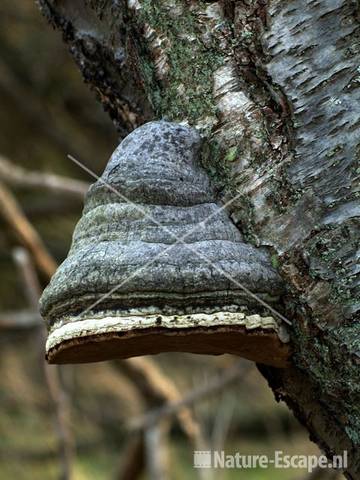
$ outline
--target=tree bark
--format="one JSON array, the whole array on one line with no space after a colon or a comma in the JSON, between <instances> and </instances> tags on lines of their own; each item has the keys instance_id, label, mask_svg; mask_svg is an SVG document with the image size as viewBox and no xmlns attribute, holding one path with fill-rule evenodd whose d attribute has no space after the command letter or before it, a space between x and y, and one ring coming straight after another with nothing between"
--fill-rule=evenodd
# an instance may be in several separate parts
<instances>
[{"instance_id":1,"label":"tree bark","mask_svg":"<svg viewBox=\"0 0 360 480\"><path fill-rule=\"evenodd\" d=\"M60 29L85 79L96 92L119 132L123 135L144 122L156 118L186 122L199 128L207 139L202 162L218 188L219 200L229 200L241 190L241 196L230 206L232 219L250 242L271 248L273 262L285 280L289 291L284 299L284 312L292 321L291 335L294 351L291 369L260 368L278 399L284 400L310 432L310 436L329 455L348 450L349 462L346 474L348 478L360 478L360 381L359 268L357 246L359 235L359 135L360 59L358 2L350 0L247 0L210 2L186 0L56 0L38 0L43 12L55 27Z\"/></svg>"}]
</instances>

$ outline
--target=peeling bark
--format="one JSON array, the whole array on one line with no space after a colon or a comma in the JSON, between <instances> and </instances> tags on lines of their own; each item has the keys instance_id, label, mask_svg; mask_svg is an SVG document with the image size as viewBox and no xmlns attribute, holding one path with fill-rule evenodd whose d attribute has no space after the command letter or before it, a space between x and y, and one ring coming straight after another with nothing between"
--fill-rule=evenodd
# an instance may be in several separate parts
<instances>
[{"instance_id":1,"label":"peeling bark","mask_svg":"<svg viewBox=\"0 0 360 480\"><path fill-rule=\"evenodd\" d=\"M293 321L292 340L295 350L292 367L284 370L260 367L278 398L284 400L308 429L312 437L327 454L349 452L348 478L360 478L360 393L359 370L360 346L358 254L359 222L359 112L360 60L358 3L350 0L226 1L209 3L183 0L142 0L62 1L38 0L44 13L56 28L60 28L86 81L92 86L122 135L152 118L165 118L194 125L208 139L202 162L217 187L219 199L228 200L242 193L231 206L230 214L248 241L271 249L273 262L286 282L285 313Z\"/></svg>"}]
</instances>

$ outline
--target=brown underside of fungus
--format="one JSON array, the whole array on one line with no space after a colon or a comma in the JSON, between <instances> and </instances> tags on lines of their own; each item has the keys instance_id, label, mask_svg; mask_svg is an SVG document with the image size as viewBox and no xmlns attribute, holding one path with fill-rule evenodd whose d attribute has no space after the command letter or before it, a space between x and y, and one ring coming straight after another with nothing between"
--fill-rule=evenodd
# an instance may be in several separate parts
<instances>
[{"instance_id":1,"label":"brown underside of fungus","mask_svg":"<svg viewBox=\"0 0 360 480\"><path fill-rule=\"evenodd\" d=\"M114 152L102 176L88 191L82 218L75 228L72 245L67 258L56 272L41 299L41 312L47 323L49 334L46 347L48 362L53 363L71 363L90 362L172 351L212 354L232 353L258 362L281 367L286 366L289 355L288 345L282 341L281 328L276 320L261 304L242 289L241 284L273 307L282 293L281 279L271 265L268 253L244 242L239 231L217 203L206 173L199 164L201 139L195 129L164 121L146 123L126 137Z\"/></svg>"}]
</instances>

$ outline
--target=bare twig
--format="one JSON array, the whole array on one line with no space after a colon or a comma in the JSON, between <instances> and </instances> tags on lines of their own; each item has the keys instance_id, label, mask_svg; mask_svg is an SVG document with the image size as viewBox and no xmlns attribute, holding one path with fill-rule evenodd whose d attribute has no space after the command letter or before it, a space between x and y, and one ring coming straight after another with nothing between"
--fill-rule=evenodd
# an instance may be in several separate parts
<instances>
[{"instance_id":1,"label":"bare twig","mask_svg":"<svg viewBox=\"0 0 360 480\"><path fill-rule=\"evenodd\" d=\"M136 357L127 360L114 362L114 366L127 375L136 385L141 392L146 402L148 408L157 409L167 408L167 406L181 401L181 396L178 390L172 381L161 372L155 362L148 358L142 357ZM177 417L179 424L186 436L190 439L192 443L197 444L201 436L200 427L198 423L195 419L190 409L184 404L178 408L175 413ZM150 421L148 424L155 423Z\"/></svg>"},{"instance_id":2,"label":"bare twig","mask_svg":"<svg viewBox=\"0 0 360 480\"><path fill-rule=\"evenodd\" d=\"M133 370L130 376L137 378L136 382L149 400L149 404L153 406L153 410L139 418L130 421L129 426L131 430L144 432L147 457L157 460L157 465L148 464L149 475L152 471L154 479L161 472L166 471L162 456L156 457L153 451L156 438L160 443L160 426L168 424L171 416L177 416L183 429L192 439L196 450L206 450L206 443L199 425L193 418L193 414L188 407L196 402L221 391L248 371L247 362L240 361L220 375L216 376L205 385L190 392L182 398L177 390L173 390L173 383L169 389L166 377L164 382L162 378L157 378L157 373L153 375L151 362L140 357L128 360L125 366L120 362L116 363L124 368ZM190 425L185 421L188 414L190 418ZM207 477L200 471L201 478Z\"/></svg>"},{"instance_id":3,"label":"bare twig","mask_svg":"<svg viewBox=\"0 0 360 480\"><path fill-rule=\"evenodd\" d=\"M123 460L120 465L118 471L115 476L115 480L136 480L141 477L142 474L145 467L145 452L144 437L137 432L132 435L124 452L123 453Z\"/></svg>"},{"instance_id":4,"label":"bare twig","mask_svg":"<svg viewBox=\"0 0 360 480\"><path fill-rule=\"evenodd\" d=\"M44 325L40 314L36 312L35 313L33 309L31 310L12 311L6 312L0 312L0 330L9 329L30 329L37 328Z\"/></svg>"},{"instance_id":5,"label":"bare twig","mask_svg":"<svg viewBox=\"0 0 360 480\"><path fill-rule=\"evenodd\" d=\"M82 200L89 187L88 183L83 181L65 177L59 175L37 171L32 171L21 167L11 162L0 154L0 180L12 186L16 186L45 189L51 192L69 195L75 198Z\"/></svg>"},{"instance_id":6,"label":"bare twig","mask_svg":"<svg viewBox=\"0 0 360 480\"><path fill-rule=\"evenodd\" d=\"M169 470L168 456L166 440L169 429L169 422L160 421L150 426L145 430L144 435L147 471L149 480L165 480L168 478Z\"/></svg>"},{"instance_id":7,"label":"bare twig","mask_svg":"<svg viewBox=\"0 0 360 480\"><path fill-rule=\"evenodd\" d=\"M74 453L74 448L69 419L69 406L67 397L60 383L58 367L47 365L42 354L42 363L46 382L51 400L53 404L58 437L61 463L61 480L70 480ZM28 253L25 249L18 247L13 252L14 259L19 269L24 284L25 292L30 305L36 313L38 310L38 303L41 292L41 287L35 270ZM43 328L40 332L42 343L43 346L46 333Z\"/></svg>"},{"instance_id":8,"label":"bare twig","mask_svg":"<svg viewBox=\"0 0 360 480\"><path fill-rule=\"evenodd\" d=\"M13 257L16 265L17 265L23 284L24 288L24 292L29 304L33 311L38 312L38 304L41 293L41 287L36 273L31 262L30 257L28 253L25 248L19 247L13 248Z\"/></svg>"},{"instance_id":9,"label":"bare twig","mask_svg":"<svg viewBox=\"0 0 360 480\"><path fill-rule=\"evenodd\" d=\"M0 181L0 213L16 234L19 240L31 253L38 268L46 277L50 278L55 271L56 267L56 263L49 253L47 251L40 237L34 228L25 216L21 208L11 191Z\"/></svg>"},{"instance_id":10,"label":"bare twig","mask_svg":"<svg viewBox=\"0 0 360 480\"><path fill-rule=\"evenodd\" d=\"M148 358L141 357L137 357L122 361L114 362L114 366L134 382L141 393L148 409L155 408L177 400L181 398L180 394L173 382L161 372L155 362ZM170 424L167 418L159 418L140 431L134 432L137 437L138 446L142 444L142 450L145 455L146 465L150 478L160 478L162 479L167 477L167 458L166 439ZM181 428L192 444L198 449L204 444L201 430L190 409L184 407L177 412L177 419ZM129 467L129 463L127 460L125 463L127 470ZM116 478L121 479L125 478L123 474ZM139 469L136 474L140 474Z\"/></svg>"},{"instance_id":11,"label":"bare twig","mask_svg":"<svg viewBox=\"0 0 360 480\"><path fill-rule=\"evenodd\" d=\"M238 400L233 395L231 400L228 400L223 396L220 402L219 401L220 406L214 420L211 439L211 443L214 450L220 451L224 449L226 441L232 421L233 416L236 404ZM225 395L228 392L224 391Z\"/></svg>"},{"instance_id":12,"label":"bare twig","mask_svg":"<svg viewBox=\"0 0 360 480\"><path fill-rule=\"evenodd\" d=\"M188 394L177 400L155 409L144 415L129 422L129 427L134 430L147 428L147 426L157 422L162 418L177 415L179 411L191 405L200 400L207 398L210 394L214 394L220 392L231 383L238 380L240 376L244 376L247 371L247 363L244 361L240 361L220 375L216 376L206 384L189 392Z\"/></svg>"}]
</instances>

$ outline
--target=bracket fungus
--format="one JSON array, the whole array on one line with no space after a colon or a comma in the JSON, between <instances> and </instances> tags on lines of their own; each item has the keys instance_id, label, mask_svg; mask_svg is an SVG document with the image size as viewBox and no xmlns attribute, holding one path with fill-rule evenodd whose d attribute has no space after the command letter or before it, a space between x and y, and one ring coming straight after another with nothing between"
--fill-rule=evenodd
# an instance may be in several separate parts
<instances>
[{"instance_id":1,"label":"bracket fungus","mask_svg":"<svg viewBox=\"0 0 360 480\"><path fill-rule=\"evenodd\" d=\"M199 162L201 138L195 129L164 121L155 121L139 127L124 139L114 152L101 178L91 186L86 196L83 215L76 227L68 256L56 272L41 298L41 312L48 325L47 358L50 363L77 363L98 361L171 351L211 354L231 353L262 363L283 367L288 363L289 347L282 339L281 327L267 309L240 287L244 285L264 302L275 306L283 290L281 279L272 267L268 252L246 243L224 209L218 205L208 177Z\"/></svg>"}]
</instances>

